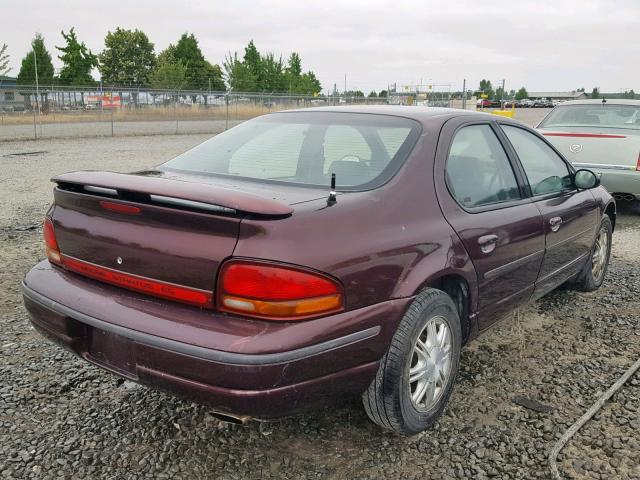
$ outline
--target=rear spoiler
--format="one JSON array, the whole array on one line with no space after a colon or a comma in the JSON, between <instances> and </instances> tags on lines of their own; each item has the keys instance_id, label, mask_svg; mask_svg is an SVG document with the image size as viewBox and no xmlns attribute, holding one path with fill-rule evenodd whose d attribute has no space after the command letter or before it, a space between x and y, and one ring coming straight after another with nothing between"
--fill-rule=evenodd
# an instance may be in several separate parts
<instances>
[{"instance_id":1,"label":"rear spoiler","mask_svg":"<svg viewBox=\"0 0 640 480\"><path fill-rule=\"evenodd\" d=\"M80 171L63 174L51 179L63 189L81 190L90 194L100 193L134 201L146 197L155 203L160 203L190 208L217 211L229 211L268 216L287 216L293 213L293 208L283 202L231 189L199 183L188 182L179 180L145 176L140 175L98 171Z\"/></svg>"}]
</instances>

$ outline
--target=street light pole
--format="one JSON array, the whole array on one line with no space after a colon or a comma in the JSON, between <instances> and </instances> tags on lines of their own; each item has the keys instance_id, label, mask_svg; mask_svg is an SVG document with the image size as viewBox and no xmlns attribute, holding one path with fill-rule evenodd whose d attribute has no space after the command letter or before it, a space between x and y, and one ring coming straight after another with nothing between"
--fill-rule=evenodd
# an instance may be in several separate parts
<instances>
[{"instance_id":1,"label":"street light pole","mask_svg":"<svg viewBox=\"0 0 640 480\"><path fill-rule=\"evenodd\" d=\"M38 80L37 61L37 55L35 50L32 46L32 50L34 54L34 68L35 72L36 92L36 106L38 113L39 115L40 113L39 96L39 84Z\"/></svg>"}]
</instances>

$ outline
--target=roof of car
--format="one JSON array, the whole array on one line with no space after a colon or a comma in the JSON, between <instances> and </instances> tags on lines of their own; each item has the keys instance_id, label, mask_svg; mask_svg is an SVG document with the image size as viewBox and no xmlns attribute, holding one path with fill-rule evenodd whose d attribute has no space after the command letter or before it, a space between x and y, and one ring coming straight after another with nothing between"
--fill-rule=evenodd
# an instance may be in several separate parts
<instances>
[{"instance_id":1,"label":"roof of car","mask_svg":"<svg viewBox=\"0 0 640 480\"><path fill-rule=\"evenodd\" d=\"M640 106L640 100L613 98L611 99L596 99L576 100L566 101L560 104L560 106L571 105L578 105L587 104L585 105L594 104L602 104L602 103L616 105L627 105Z\"/></svg>"},{"instance_id":2,"label":"roof of car","mask_svg":"<svg viewBox=\"0 0 640 480\"><path fill-rule=\"evenodd\" d=\"M393 105L370 105L360 106L354 105L352 106L338 106L316 107L292 110L287 110L290 112L325 112L356 113L399 116L409 118L421 122L438 118L444 120L457 116L468 115L486 116L495 117L487 113L483 113L470 110L437 107L415 106Z\"/></svg>"}]
</instances>

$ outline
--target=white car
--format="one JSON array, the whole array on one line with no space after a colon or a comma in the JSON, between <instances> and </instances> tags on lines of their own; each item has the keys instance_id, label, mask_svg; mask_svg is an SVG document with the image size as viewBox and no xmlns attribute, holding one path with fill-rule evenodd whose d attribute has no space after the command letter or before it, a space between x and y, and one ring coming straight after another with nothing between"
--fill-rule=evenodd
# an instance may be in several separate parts
<instances>
[{"instance_id":1,"label":"white car","mask_svg":"<svg viewBox=\"0 0 640 480\"><path fill-rule=\"evenodd\" d=\"M616 200L640 200L640 100L616 99L606 99L567 101L555 107L536 127L576 168L587 168L601 175L601 182L613 195Z\"/></svg>"}]
</instances>

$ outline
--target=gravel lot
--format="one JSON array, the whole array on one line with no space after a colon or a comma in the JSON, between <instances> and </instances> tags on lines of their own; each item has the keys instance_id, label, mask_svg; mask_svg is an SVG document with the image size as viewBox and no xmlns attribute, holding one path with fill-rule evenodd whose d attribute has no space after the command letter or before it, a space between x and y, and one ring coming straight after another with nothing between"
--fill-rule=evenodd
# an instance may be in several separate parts
<instances>
[{"instance_id":1,"label":"gravel lot","mask_svg":"<svg viewBox=\"0 0 640 480\"><path fill-rule=\"evenodd\" d=\"M224 425L208 413L207 408L121 380L90 365L45 341L30 327L20 297L20 282L27 269L44 256L39 225L51 197L51 175L77 169L133 170L156 164L206 139L204 135L175 136L103 138L0 143L0 242L0 454L0 478L219 478L224 479L257 478L403 478L481 478L522 479L548 478L547 453L559 436L640 356L640 252L640 210L620 212L608 278L598 293L582 294L568 290L556 291L495 326L463 351L460 376L447 411L435 428L414 438L401 438L377 429L367 418L357 399L345 399L339 406L273 423L251 423L245 426ZM567 445L558 458L563 476L569 478L640 478L640 375L636 374Z\"/></svg>"}]
</instances>

